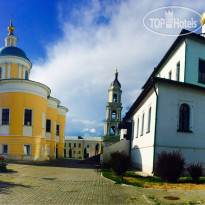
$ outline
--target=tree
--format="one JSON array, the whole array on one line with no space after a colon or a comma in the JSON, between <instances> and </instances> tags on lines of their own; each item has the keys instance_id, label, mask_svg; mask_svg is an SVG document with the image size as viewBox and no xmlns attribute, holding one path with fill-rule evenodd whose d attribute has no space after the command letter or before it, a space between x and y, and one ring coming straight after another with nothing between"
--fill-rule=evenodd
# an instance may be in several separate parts
<instances>
[{"instance_id":1,"label":"tree","mask_svg":"<svg viewBox=\"0 0 205 205\"><path fill-rule=\"evenodd\" d=\"M70 147L69 154L69 158L72 158L72 149Z\"/></svg>"},{"instance_id":2,"label":"tree","mask_svg":"<svg viewBox=\"0 0 205 205\"><path fill-rule=\"evenodd\" d=\"M87 158L87 149L85 147L84 152L84 158Z\"/></svg>"},{"instance_id":3,"label":"tree","mask_svg":"<svg viewBox=\"0 0 205 205\"><path fill-rule=\"evenodd\" d=\"M180 177L182 172L183 172L185 164L185 161L180 151L175 151L168 153L164 151L159 154L158 153L157 160L155 170L156 171L156 175L160 177L163 180L167 182L176 182L179 177Z\"/></svg>"},{"instance_id":4,"label":"tree","mask_svg":"<svg viewBox=\"0 0 205 205\"><path fill-rule=\"evenodd\" d=\"M111 155L111 159L110 163L111 167L117 175L121 176L122 181L123 181L123 177L125 173L129 168L130 164L130 157L125 154L125 152L117 152L119 151L112 153Z\"/></svg>"}]
</instances>

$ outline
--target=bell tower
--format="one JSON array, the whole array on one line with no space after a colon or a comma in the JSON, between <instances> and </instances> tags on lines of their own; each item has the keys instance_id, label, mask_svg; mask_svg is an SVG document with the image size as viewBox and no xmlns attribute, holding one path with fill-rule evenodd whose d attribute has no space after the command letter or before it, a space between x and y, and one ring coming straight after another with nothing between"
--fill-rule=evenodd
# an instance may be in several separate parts
<instances>
[{"instance_id":1,"label":"bell tower","mask_svg":"<svg viewBox=\"0 0 205 205\"><path fill-rule=\"evenodd\" d=\"M106 108L107 113L105 122L104 123L105 125L104 136L119 136L120 134L118 129L118 125L121 121L121 113L122 109L121 96L122 92L121 89L121 85L119 81L118 80L118 74L117 69L115 73L115 78L113 82L111 83L110 88L108 91L109 95L109 96Z\"/></svg>"}]
</instances>

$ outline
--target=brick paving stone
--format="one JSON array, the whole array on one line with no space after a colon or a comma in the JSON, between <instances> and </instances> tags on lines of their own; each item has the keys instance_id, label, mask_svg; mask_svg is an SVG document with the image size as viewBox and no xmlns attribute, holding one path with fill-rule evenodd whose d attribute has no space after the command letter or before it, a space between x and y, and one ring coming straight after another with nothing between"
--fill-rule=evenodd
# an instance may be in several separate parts
<instances>
[{"instance_id":1,"label":"brick paving stone","mask_svg":"<svg viewBox=\"0 0 205 205\"><path fill-rule=\"evenodd\" d=\"M116 184L100 175L92 165L78 164L78 160L61 160L63 161L56 162L32 164L22 164L18 163L14 164L9 164L9 168L17 172L0 174L0 204L54 204L108 204L155 204L158 202L162 204L188 204L191 202L205 204L205 191L172 191L152 189L148 189L124 185ZM181 199L177 201L170 201L163 198L166 196L177 196Z\"/></svg>"}]
</instances>

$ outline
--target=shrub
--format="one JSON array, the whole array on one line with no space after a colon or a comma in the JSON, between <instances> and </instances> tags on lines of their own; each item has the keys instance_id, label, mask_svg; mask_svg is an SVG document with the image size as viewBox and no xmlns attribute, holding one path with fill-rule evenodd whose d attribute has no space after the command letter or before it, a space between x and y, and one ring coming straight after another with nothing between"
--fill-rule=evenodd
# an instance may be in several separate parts
<instances>
[{"instance_id":1,"label":"shrub","mask_svg":"<svg viewBox=\"0 0 205 205\"><path fill-rule=\"evenodd\" d=\"M6 166L8 165L8 161L1 155L0 156L0 171L4 172L5 171L7 170Z\"/></svg>"},{"instance_id":2,"label":"shrub","mask_svg":"<svg viewBox=\"0 0 205 205\"><path fill-rule=\"evenodd\" d=\"M160 177L163 181L170 182L176 182L177 180L180 176L184 169L185 163L185 161L183 157L182 156L180 151L175 151L168 153L164 151L159 154L158 153L157 160L155 170L156 171L156 175Z\"/></svg>"},{"instance_id":3,"label":"shrub","mask_svg":"<svg viewBox=\"0 0 205 205\"><path fill-rule=\"evenodd\" d=\"M202 170L203 166L201 162L197 162L199 163L192 163L187 166L187 169L193 181L196 183L200 180L199 179L202 175Z\"/></svg>"},{"instance_id":4,"label":"shrub","mask_svg":"<svg viewBox=\"0 0 205 205\"><path fill-rule=\"evenodd\" d=\"M130 164L130 157L125 154L125 152L117 152L119 151L115 152L111 154L111 158L110 165L112 169L113 169L116 174L122 177L122 181L123 179L123 177L125 173L129 168Z\"/></svg>"}]
</instances>

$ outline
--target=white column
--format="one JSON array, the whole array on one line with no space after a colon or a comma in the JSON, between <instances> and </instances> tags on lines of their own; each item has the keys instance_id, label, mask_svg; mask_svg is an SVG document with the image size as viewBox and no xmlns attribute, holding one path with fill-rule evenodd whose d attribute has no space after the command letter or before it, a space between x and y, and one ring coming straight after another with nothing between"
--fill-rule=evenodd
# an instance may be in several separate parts
<instances>
[{"instance_id":1,"label":"white column","mask_svg":"<svg viewBox=\"0 0 205 205\"><path fill-rule=\"evenodd\" d=\"M22 68L21 70L22 66L23 65L19 64L19 68L17 69L19 69L18 78L21 79L21 72Z\"/></svg>"},{"instance_id":2,"label":"white column","mask_svg":"<svg viewBox=\"0 0 205 205\"><path fill-rule=\"evenodd\" d=\"M25 79L25 69L26 69L24 65L23 67L23 79Z\"/></svg>"},{"instance_id":3,"label":"white column","mask_svg":"<svg viewBox=\"0 0 205 205\"><path fill-rule=\"evenodd\" d=\"M7 66L7 77L9 80L10 77L10 73L11 63L8 63Z\"/></svg>"},{"instance_id":4,"label":"white column","mask_svg":"<svg viewBox=\"0 0 205 205\"><path fill-rule=\"evenodd\" d=\"M3 63L2 66L2 79L5 79L5 63Z\"/></svg>"}]
</instances>

